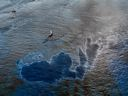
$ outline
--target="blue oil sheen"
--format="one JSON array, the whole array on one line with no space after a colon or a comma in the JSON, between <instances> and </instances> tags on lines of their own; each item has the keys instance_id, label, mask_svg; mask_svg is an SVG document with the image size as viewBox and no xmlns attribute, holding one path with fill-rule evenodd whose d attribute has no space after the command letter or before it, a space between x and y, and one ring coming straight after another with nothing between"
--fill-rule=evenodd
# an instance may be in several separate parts
<instances>
[{"instance_id":1,"label":"blue oil sheen","mask_svg":"<svg viewBox=\"0 0 128 96\"><path fill-rule=\"evenodd\" d=\"M53 69L52 66L50 66L48 62L44 61L40 62L36 62L32 64L29 66L27 66L23 67L21 73L23 77L29 81L42 81L50 83L55 82L55 80L60 78L61 76L61 72L59 72Z\"/></svg>"},{"instance_id":2,"label":"blue oil sheen","mask_svg":"<svg viewBox=\"0 0 128 96\"><path fill-rule=\"evenodd\" d=\"M85 68L82 66L80 66L76 68L76 76L81 79L83 78L85 72Z\"/></svg>"},{"instance_id":3,"label":"blue oil sheen","mask_svg":"<svg viewBox=\"0 0 128 96\"><path fill-rule=\"evenodd\" d=\"M128 92L127 88L128 90L128 64L126 62L122 61L121 62L118 58L118 60L115 60L111 63L110 68L114 78L117 83L118 86L122 95L123 96L127 96Z\"/></svg>"},{"instance_id":4,"label":"blue oil sheen","mask_svg":"<svg viewBox=\"0 0 128 96\"><path fill-rule=\"evenodd\" d=\"M67 77L74 77L74 73L70 72L70 70L68 70L69 69L72 63L72 61L68 54L66 54L62 52L61 53L57 55L52 58L52 62L49 64L47 61L35 62L28 66L24 66L22 69L21 73L22 77L29 81L43 81L49 83L53 83L57 80L61 79L63 76L64 74L66 78ZM69 71L68 72L67 74L67 71L63 71L66 70L67 70Z\"/></svg>"},{"instance_id":5,"label":"blue oil sheen","mask_svg":"<svg viewBox=\"0 0 128 96\"><path fill-rule=\"evenodd\" d=\"M63 78L69 78L73 79L78 78L82 79L84 75L85 69L83 66L79 66L77 67L75 72L70 70L72 64L72 60L70 56L67 54L62 52L57 55L53 56L50 63L46 62L48 61L33 62L31 65L27 66L23 66L21 72L22 77L27 80L30 81L41 81L49 83L54 83L58 80L62 79ZM86 60L85 58L84 60Z\"/></svg>"},{"instance_id":6,"label":"blue oil sheen","mask_svg":"<svg viewBox=\"0 0 128 96\"><path fill-rule=\"evenodd\" d=\"M118 50L118 54L119 54L117 57L113 58L113 59L109 66L111 72L115 80L116 81L119 88L122 96L127 96L128 94L128 89L127 91L128 87L128 64L127 60L124 60L124 58L128 58L126 56L128 55L125 56L126 53L127 55L128 45L128 39L124 40L125 41L118 43L120 44L115 45L117 46L113 48L117 48L115 49ZM124 57L121 57L121 55L124 55Z\"/></svg>"}]
</instances>

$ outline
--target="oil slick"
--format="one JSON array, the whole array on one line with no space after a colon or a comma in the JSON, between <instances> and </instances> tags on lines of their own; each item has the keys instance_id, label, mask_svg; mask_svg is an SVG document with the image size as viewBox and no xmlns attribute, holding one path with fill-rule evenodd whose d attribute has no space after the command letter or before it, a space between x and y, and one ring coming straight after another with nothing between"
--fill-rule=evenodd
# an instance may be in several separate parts
<instances>
[{"instance_id":1,"label":"oil slick","mask_svg":"<svg viewBox=\"0 0 128 96\"><path fill-rule=\"evenodd\" d=\"M20 72L21 74L22 79L25 80L33 82L36 81L42 81L48 83L55 83L60 80L65 78L72 79L82 79L84 76L84 71L85 73L84 69L85 71L84 65L83 63L78 66L77 67L77 68L73 70L75 71L70 70L72 64L72 60L70 56L66 53L60 52L60 53L52 57L50 62L49 62L45 60L40 61L36 61L28 65L22 64L21 62L17 62L17 65L21 65L22 67ZM84 60L83 58L81 62L86 62L85 58ZM79 57L82 58L82 56Z\"/></svg>"}]
</instances>

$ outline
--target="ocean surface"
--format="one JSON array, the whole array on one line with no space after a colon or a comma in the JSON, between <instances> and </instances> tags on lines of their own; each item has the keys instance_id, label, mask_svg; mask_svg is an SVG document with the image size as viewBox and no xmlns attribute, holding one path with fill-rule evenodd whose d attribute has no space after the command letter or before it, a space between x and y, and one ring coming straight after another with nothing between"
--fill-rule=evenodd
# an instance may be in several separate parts
<instances>
[{"instance_id":1,"label":"ocean surface","mask_svg":"<svg viewBox=\"0 0 128 96\"><path fill-rule=\"evenodd\" d=\"M128 96L128 0L0 0L0 96ZM53 36L49 37L51 31L53 32Z\"/></svg>"}]
</instances>

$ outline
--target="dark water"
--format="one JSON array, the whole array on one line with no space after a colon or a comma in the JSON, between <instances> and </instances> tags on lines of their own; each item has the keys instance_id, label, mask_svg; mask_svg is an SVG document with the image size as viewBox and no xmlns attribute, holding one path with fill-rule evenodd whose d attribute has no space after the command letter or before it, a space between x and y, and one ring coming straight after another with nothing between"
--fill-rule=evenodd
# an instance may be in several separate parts
<instances>
[{"instance_id":1,"label":"dark water","mask_svg":"<svg viewBox=\"0 0 128 96\"><path fill-rule=\"evenodd\" d=\"M60 53L58 56L54 57L53 58L51 62L50 63L50 64L46 61L37 62L32 64L29 66L23 67L21 73L21 74L23 77L24 78L27 80L32 81L42 81L50 83L56 82L55 81L60 79L63 78L63 74L65 78L66 77L75 77L75 72L73 75L73 72L69 71L69 69L72 63L71 58L67 55L63 53Z\"/></svg>"}]
</instances>

